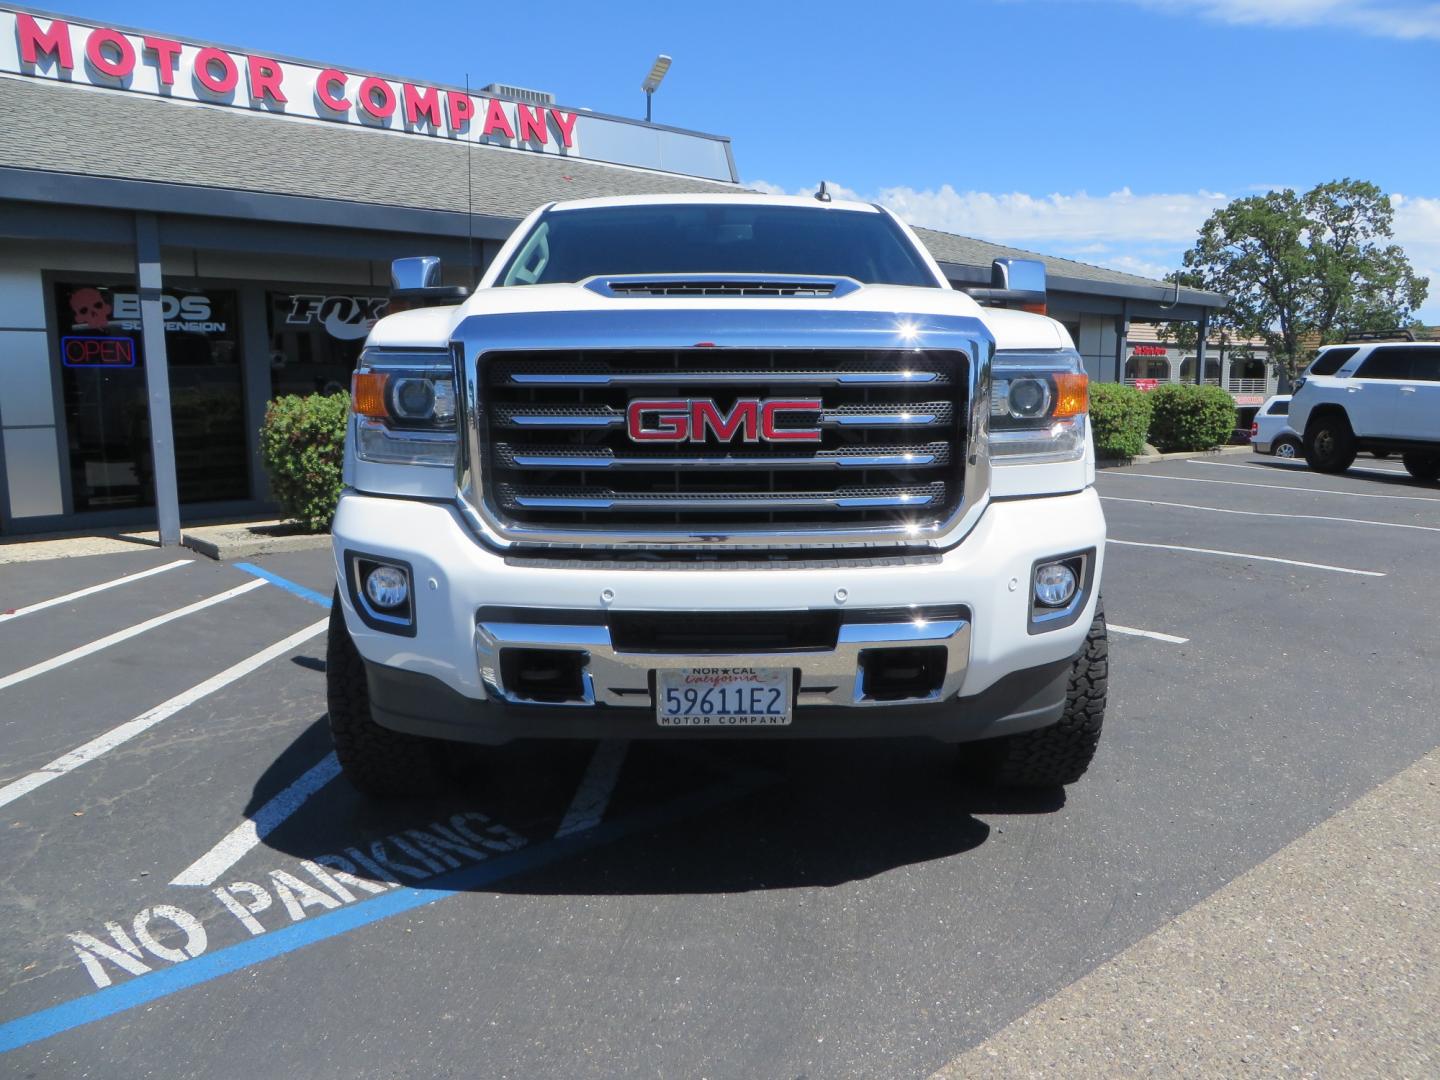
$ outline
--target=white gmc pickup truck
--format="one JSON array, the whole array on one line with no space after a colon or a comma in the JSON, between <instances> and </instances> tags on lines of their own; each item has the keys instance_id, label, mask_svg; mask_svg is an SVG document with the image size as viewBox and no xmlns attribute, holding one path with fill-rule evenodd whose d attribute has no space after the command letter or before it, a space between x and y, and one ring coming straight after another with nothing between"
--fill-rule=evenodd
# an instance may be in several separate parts
<instances>
[{"instance_id":1,"label":"white gmc pickup truck","mask_svg":"<svg viewBox=\"0 0 1440 1080\"><path fill-rule=\"evenodd\" d=\"M445 741L496 744L519 738L926 737L964 745L971 774L1000 785L1053 786L1079 779L1099 742L1106 696L1107 638L1099 594L1106 528L1095 489L1086 374L1065 328L1044 315L1044 265L1000 259L989 287L955 291L911 230L884 208L840 201L724 195L593 200L545 205L519 226L468 299L445 301L434 258L396 263L397 301L443 302L387 316L374 326L355 377L342 494L332 531L338 585L327 650L330 723L340 764L359 789L379 796L422 788Z\"/></svg>"}]
</instances>

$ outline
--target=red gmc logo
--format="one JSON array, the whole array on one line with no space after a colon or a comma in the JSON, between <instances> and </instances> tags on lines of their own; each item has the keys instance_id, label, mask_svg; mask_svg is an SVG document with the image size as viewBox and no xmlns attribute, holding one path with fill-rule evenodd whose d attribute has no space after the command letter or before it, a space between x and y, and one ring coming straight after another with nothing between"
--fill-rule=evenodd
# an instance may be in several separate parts
<instances>
[{"instance_id":1,"label":"red gmc logo","mask_svg":"<svg viewBox=\"0 0 1440 1080\"><path fill-rule=\"evenodd\" d=\"M718 442L732 442L738 435L746 442L820 442L822 433L815 427L780 427L779 414L809 413L819 415L824 407L819 399L737 399L728 413L723 412L713 399L643 399L632 401L627 408L627 428L630 439L637 442L702 443L711 438Z\"/></svg>"}]
</instances>

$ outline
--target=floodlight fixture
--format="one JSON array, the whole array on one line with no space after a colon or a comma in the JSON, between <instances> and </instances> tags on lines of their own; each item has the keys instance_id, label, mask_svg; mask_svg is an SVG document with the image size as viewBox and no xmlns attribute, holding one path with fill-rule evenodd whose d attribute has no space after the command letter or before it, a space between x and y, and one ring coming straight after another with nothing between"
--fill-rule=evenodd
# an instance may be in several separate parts
<instances>
[{"instance_id":1,"label":"floodlight fixture","mask_svg":"<svg viewBox=\"0 0 1440 1080\"><path fill-rule=\"evenodd\" d=\"M646 121L651 122L653 95L665 77L672 63L672 58L664 54L659 54L642 84L642 89L646 95Z\"/></svg>"}]
</instances>

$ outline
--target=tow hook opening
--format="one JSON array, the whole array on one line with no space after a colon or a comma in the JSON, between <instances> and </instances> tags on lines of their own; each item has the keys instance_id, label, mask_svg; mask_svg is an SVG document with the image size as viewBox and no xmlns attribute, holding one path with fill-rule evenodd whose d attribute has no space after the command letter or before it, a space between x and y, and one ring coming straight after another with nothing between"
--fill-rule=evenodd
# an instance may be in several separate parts
<instances>
[{"instance_id":1,"label":"tow hook opening","mask_svg":"<svg viewBox=\"0 0 1440 1080\"><path fill-rule=\"evenodd\" d=\"M501 679L505 689L512 697L542 703L556 704L577 702L586 699L584 672L589 655L581 651L516 648L501 649L500 658Z\"/></svg>"},{"instance_id":2,"label":"tow hook opening","mask_svg":"<svg viewBox=\"0 0 1440 1080\"><path fill-rule=\"evenodd\" d=\"M938 698L945 678L948 652L944 646L922 646L866 649L859 652L860 684L857 695L861 700L894 701Z\"/></svg>"}]
</instances>

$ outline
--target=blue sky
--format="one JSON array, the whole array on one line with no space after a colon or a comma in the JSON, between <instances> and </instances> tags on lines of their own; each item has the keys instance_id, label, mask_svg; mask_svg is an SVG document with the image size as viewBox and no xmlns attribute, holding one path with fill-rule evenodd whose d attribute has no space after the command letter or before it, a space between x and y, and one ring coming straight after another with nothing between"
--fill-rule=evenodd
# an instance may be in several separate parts
<instances>
[{"instance_id":1,"label":"blue sky","mask_svg":"<svg viewBox=\"0 0 1440 1080\"><path fill-rule=\"evenodd\" d=\"M1352 175L1372 180L1397 197L1397 233L1416 266L1435 280L1423 316L1440 323L1440 63L1440 4L1387 0L957 0L938 2L686 3L384 4L99 2L65 3L68 13L437 82L505 82L551 90L562 103L625 115L644 115L639 83L657 51L676 59L654 103L657 121L731 135L743 180L783 191L811 190L819 179L891 205L916 222L1152 275L1172 268L1207 212L1232 197Z\"/></svg>"}]
</instances>

